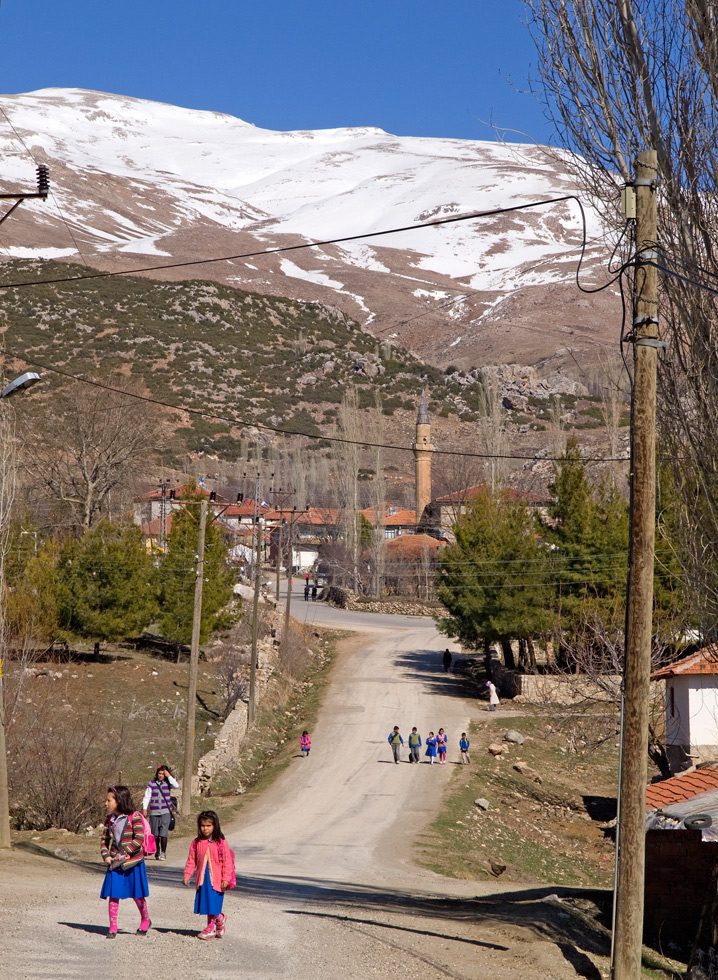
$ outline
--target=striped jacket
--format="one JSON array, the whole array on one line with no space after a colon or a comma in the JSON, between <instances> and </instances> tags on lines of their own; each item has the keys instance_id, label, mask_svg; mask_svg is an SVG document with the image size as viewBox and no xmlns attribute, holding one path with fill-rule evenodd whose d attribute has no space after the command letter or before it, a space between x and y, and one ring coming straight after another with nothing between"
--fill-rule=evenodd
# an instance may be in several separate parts
<instances>
[{"instance_id":1,"label":"striped jacket","mask_svg":"<svg viewBox=\"0 0 718 980\"><path fill-rule=\"evenodd\" d=\"M116 843L112 829L115 819L114 815L108 816L103 830L101 842L101 855L104 861L107 857L115 858L123 854L127 856L121 867L129 869L137 865L143 860L144 827L139 812L135 811L128 818L122 833L119 847Z\"/></svg>"}]
</instances>

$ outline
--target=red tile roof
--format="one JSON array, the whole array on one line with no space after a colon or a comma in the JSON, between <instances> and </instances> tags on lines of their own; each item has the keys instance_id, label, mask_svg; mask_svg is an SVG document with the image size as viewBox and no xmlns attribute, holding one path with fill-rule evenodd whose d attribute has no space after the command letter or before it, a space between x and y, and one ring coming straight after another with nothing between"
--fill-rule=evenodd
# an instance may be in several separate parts
<instances>
[{"instance_id":1,"label":"red tile roof","mask_svg":"<svg viewBox=\"0 0 718 980\"><path fill-rule=\"evenodd\" d=\"M695 796L706 791L718 789L718 763L712 763L699 769L658 782L648 785L646 793L646 809L658 809L689 800Z\"/></svg>"},{"instance_id":2,"label":"red tile roof","mask_svg":"<svg viewBox=\"0 0 718 980\"><path fill-rule=\"evenodd\" d=\"M680 660L671 663L655 671L652 675L652 679L663 679L676 676L689 675L705 675L718 674L718 645L711 644L691 655Z\"/></svg>"},{"instance_id":3,"label":"red tile roof","mask_svg":"<svg viewBox=\"0 0 718 980\"><path fill-rule=\"evenodd\" d=\"M384 504L384 514L383 523L385 527L408 526L416 526L416 511L387 504ZM377 521L377 507L369 507L359 512L374 526Z\"/></svg>"}]
</instances>

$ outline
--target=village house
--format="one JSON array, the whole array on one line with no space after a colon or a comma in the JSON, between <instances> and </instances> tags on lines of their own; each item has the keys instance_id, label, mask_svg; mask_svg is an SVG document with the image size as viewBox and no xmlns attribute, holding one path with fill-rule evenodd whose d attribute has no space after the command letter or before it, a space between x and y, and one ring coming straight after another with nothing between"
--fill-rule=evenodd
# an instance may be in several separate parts
<instances>
[{"instance_id":1,"label":"village house","mask_svg":"<svg viewBox=\"0 0 718 980\"><path fill-rule=\"evenodd\" d=\"M665 701L666 747L671 772L679 772L699 762L718 760L718 645L710 645L687 657L669 664L655 671L652 676L653 680L666 680Z\"/></svg>"}]
</instances>

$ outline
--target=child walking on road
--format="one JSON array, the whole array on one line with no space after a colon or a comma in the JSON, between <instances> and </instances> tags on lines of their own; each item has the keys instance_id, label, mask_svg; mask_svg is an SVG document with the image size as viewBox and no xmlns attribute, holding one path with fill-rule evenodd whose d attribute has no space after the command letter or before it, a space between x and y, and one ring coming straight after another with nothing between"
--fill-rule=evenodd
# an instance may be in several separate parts
<instances>
[{"instance_id":1,"label":"child walking on road","mask_svg":"<svg viewBox=\"0 0 718 980\"><path fill-rule=\"evenodd\" d=\"M468 753L470 745L470 742L465 732L463 732L460 739L459 744L462 764L470 763L470 758Z\"/></svg>"},{"instance_id":2,"label":"child walking on road","mask_svg":"<svg viewBox=\"0 0 718 980\"><path fill-rule=\"evenodd\" d=\"M222 912L224 893L230 886L234 878L233 856L221 830L218 816L214 811L208 810L200 813L197 819L198 834L191 844L188 858L183 875L183 885L188 886L193 875L196 871L196 893L194 910L196 914L207 914L207 926L198 934L198 938L205 940L215 937L220 939L225 935L226 915Z\"/></svg>"},{"instance_id":3,"label":"child walking on road","mask_svg":"<svg viewBox=\"0 0 718 980\"><path fill-rule=\"evenodd\" d=\"M117 933L117 918L120 899L133 898L142 919L136 935L145 936L151 925L146 899L149 893L148 882L144 859L143 846L145 837L142 816L135 809L129 788L123 785L108 788L105 804L107 815L101 839L101 855L107 866L100 898L108 898L109 928L106 938L115 940Z\"/></svg>"},{"instance_id":4,"label":"child walking on road","mask_svg":"<svg viewBox=\"0 0 718 980\"><path fill-rule=\"evenodd\" d=\"M437 754L437 740L433 732L430 732L426 740L426 749L425 754L429 759L429 764L434 764L434 761Z\"/></svg>"},{"instance_id":5,"label":"child walking on road","mask_svg":"<svg viewBox=\"0 0 718 980\"><path fill-rule=\"evenodd\" d=\"M305 729L300 737L300 746L302 754L305 758L308 757L310 751L311 745L311 738L308 732Z\"/></svg>"},{"instance_id":6,"label":"child walking on road","mask_svg":"<svg viewBox=\"0 0 718 980\"><path fill-rule=\"evenodd\" d=\"M415 725L412 730L408 738L408 743L410 751L409 758L409 762L418 764L420 760L419 756L420 756L419 750L422 744L421 738Z\"/></svg>"},{"instance_id":7,"label":"child walking on road","mask_svg":"<svg viewBox=\"0 0 718 980\"><path fill-rule=\"evenodd\" d=\"M439 764L445 764L446 760L447 742L447 737L443 728L440 728L437 737L437 747L439 759Z\"/></svg>"},{"instance_id":8,"label":"child walking on road","mask_svg":"<svg viewBox=\"0 0 718 980\"><path fill-rule=\"evenodd\" d=\"M391 746L395 763L399 765L400 759L400 749L403 744L403 739L400 734L398 726L394 726L393 730L388 737L388 741Z\"/></svg>"}]
</instances>

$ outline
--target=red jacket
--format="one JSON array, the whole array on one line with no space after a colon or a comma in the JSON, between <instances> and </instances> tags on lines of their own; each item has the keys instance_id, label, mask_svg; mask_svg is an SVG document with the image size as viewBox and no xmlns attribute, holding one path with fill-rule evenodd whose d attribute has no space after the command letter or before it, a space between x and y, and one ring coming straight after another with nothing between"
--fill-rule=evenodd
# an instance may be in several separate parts
<instances>
[{"instance_id":1,"label":"red jacket","mask_svg":"<svg viewBox=\"0 0 718 980\"><path fill-rule=\"evenodd\" d=\"M196 885L198 889L204 882L205 868L209 868L209 876L212 887L217 891L222 891L221 882L231 880L232 863L229 845L224 841L219 842L205 839L194 839L191 844L188 858L184 872L183 879L189 881L196 869Z\"/></svg>"}]
</instances>

